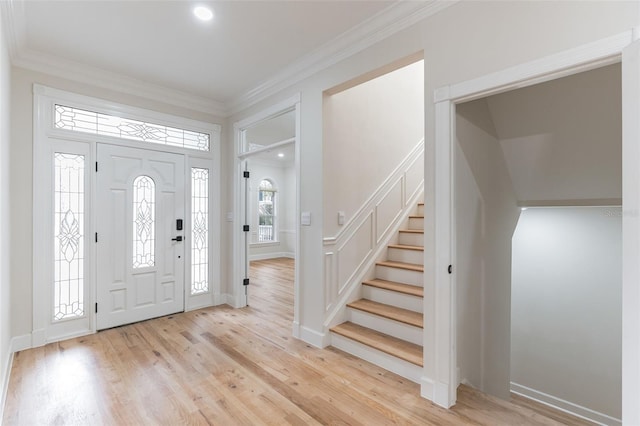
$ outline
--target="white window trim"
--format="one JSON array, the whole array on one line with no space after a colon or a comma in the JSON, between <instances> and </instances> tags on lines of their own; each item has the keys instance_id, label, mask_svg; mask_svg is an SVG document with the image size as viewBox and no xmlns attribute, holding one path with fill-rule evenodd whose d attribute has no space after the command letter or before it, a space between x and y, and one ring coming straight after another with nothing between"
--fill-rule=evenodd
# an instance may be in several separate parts
<instances>
[{"instance_id":1,"label":"white window trim","mask_svg":"<svg viewBox=\"0 0 640 426\"><path fill-rule=\"evenodd\" d=\"M35 84L33 88L34 97L33 136L33 253L32 263L33 273L33 325L29 346L36 347L51 342L96 332L96 315L94 307L96 302L96 244L94 238L96 227L96 214L95 167L97 143L101 143L183 154L185 158L185 201L186 205L184 230L190 245L190 200L191 194L190 179L191 167L209 168L209 248L210 265L209 270L209 292L191 296L190 287L191 262L190 249L186 250L185 285L185 311L223 303L220 286L220 228L219 211L210 207L220 205L220 142L221 126L139 108ZM86 216L85 231L86 266L85 273L85 316L54 323L52 319L52 300L51 296L52 268L47 268L42 265L53 264L53 251L50 237L53 233L53 208L52 195L53 151L66 151L85 155L87 182L85 189ZM54 104L63 104L77 108L210 134L210 150L205 151L113 137L55 128L54 123Z\"/></svg>"}]
</instances>

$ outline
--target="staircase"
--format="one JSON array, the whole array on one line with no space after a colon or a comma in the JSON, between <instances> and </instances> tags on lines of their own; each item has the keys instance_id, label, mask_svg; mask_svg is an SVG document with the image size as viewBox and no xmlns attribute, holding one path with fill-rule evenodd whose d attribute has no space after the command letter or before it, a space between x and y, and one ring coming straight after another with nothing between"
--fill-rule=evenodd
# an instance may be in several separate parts
<instances>
[{"instance_id":1,"label":"staircase","mask_svg":"<svg viewBox=\"0 0 640 426\"><path fill-rule=\"evenodd\" d=\"M374 279L363 281L361 285L361 299L347 304L347 321L331 328L331 345L418 383L422 374L423 358L422 344L423 334L423 294L424 204L419 202L416 215L408 216L408 229L399 230L397 238L398 243L387 245L387 260L376 262Z\"/></svg>"}]
</instances>

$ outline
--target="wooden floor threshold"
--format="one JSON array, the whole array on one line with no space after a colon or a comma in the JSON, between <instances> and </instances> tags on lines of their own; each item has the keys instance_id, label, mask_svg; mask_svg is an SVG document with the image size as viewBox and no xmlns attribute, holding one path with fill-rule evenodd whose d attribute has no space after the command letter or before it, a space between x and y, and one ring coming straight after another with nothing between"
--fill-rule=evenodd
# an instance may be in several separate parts
<instances>
[{"instance_id":1,"label":"wooden floor threshold","mask_svg":"<svg viewBox=\"0 0 640 426\"><path fill-rule=\"evenodd\" d=\"M424 247L422 246L407 245L399 244L389 244L388 247L390 248L406 250L419 251L424 251Z\"/></svg>"},{"instance_id":2,"label":"wooden floor threshold","mask_svg":"<svg viewBox=\"0 0 640 426\"><path fill-rule=\"evenodd\" d=\"M382 289L396 292L419 297L423 297L424 293L424 289L421 287L397 282L378 279L371 280L366 280L361 283L368 286Z\"/></svg>"},{"instance_id":3,"label":"wooden floor threshold","mask_svg":"<svg viewBox=\"0 0 640 426\"><path fill-rule=\"evenodd\" d=\"M393 261L378 261L376 265L408 270L420 272L424 272L424 267L421 265L410 263L401 262Z\"/></svg>"},{"instance_id":4,"label":"wooden floor threshold","mask_svg":"<svg viewBox=\"0 0 640 426\"><path fill-rule=\"evenodd\" d=\"M335 333L403 360L421 367L423 366L423 352L421 346L408 342L350 322L345 322L330 329Z\"/></svg>"},{"instance_id":5,"label":"wooden floor threshold","mask_svg":"<svg viewBox=\"0 0 640 426\"><path fill-rule=\"evenodd\" d=\"M423 315L420 313L397 307L365 299L361 299L347 304L349 308L355 309L375 315L413 326L423 328Z\"/></svg>"}]
</instances>

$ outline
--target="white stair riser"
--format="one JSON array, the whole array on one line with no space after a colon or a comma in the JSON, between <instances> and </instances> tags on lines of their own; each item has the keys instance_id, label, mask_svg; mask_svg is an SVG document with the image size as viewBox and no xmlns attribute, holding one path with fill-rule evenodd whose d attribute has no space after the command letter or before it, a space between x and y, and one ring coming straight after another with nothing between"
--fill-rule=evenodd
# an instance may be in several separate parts
<instances>
[{"instance_id":1,"label":"white stair riser","mask_svg":"<svg viewBox=\"0 0 640 426\"><path fill-rule=\"evenodd\" d=\"M362 285L362 298L381 303L421 313L423 312L423 298L411 295L379 288L366 285Z\"/></svg>"},{"instance_id":2,"label":"white stair riser","mask_svg":"<svg viewBox=\"0 0 640 426\"><path fill-rule=\"evenodd\" d=\"M399 244L408 245L420 246L424 246L424 234L420 233L410 233L400 232L398 239Z\"/></svg>"},{"instance_id":3,"label":"white stair riser","mask_svg":"<svg viewBox=\"0 0 640 426\"><path fill-rule=\"evenodd\" d=\"M424 251L415 250L392 248L387 248L387 256L388 260L409 263L418 264L422 265L424 261Z\"/></svg>"},{"instance_id":4,"label":"white stair riser","mask_svg":"<svg viewBox=\"0 0 640 426\"><path fill-rule=\"evenodd\" d=\"M425 216L424 215L424 205L418 205L417 208L417 215Z\"/></svg>"},{"instance_id":5,"label":"white stair riser","mask_svg":"<svg viewBox=\"0 0 640 426\"><path fill-rule=\"evenodd\" d=\"M347 311L347 320L362 326L397 338L409 342L422 346L423 330L422 328L417 327L379 316L355 309L349 308Z\"/></svg>"},{"instance_id":6,"label":"white stair riser","mask_svg":"<svg viewBox=\"0 0 640 426\"><path fill-rule=\"evenodd\" d=\"M423 273L421 272L397 268L376 265L376 278L377 278L389 281L393 281L423 287Z\"/></svg>"},{"instance_id":7,"label":"white stair riser","mask_svg":"<svg viewBox=\"0 0 640 426\"><path fill-rule=\"evenodd\" d=\"M424 228L424 218L409 218L409 229L416 230L423 230Z\"/></svg>"},{"instance_id":8,"label":"white stair riser","mask_svg":"<svg viewBox=\"0 0 640 426\"><path fill-rule=\"evenodd\" d=\"M331 345L336 348L362 359L407 379L415 383L419 383L423 372L422 367L418 366L385 353L335 333L331 333Z\"/></svg>"}]
</instances>

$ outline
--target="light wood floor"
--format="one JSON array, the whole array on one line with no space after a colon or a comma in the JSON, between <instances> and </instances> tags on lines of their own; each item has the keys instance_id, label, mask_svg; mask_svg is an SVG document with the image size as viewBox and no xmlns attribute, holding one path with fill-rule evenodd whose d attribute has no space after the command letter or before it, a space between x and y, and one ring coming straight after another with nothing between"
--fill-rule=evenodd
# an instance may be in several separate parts
<instances>
[{"instance_id":1,"label":"light wood floor","mask_svg":"<svg viewBox=\"0 0 640 426\"><path fill-rule=\"evenodd\" d=\"M564 415L495 399L466 387L460 387L457 405L451 410L442 409L419 397L419 386L402 378L335 349L317 349L291 337L293 261L285 259L252 263L250 307L237 310L224 306L164 317L17 353L14 360L3 423L7 425L96 425L103 424L168 425L191 424L240 425L309 425L313 424L360 425L411 424L416 425L535 425L580 424L578 420Z\"/></svg>"}]
</instances>

